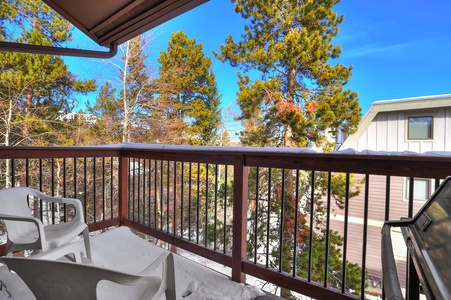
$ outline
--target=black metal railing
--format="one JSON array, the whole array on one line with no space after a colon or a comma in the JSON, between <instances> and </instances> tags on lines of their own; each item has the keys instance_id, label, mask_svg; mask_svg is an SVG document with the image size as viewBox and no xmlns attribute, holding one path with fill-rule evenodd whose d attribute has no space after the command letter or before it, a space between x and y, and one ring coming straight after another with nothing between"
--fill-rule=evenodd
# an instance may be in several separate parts
<instances>
[{"instance_id":1,"label":"black metal railing","mask_svg":"<svg viewBox=\"0 0 451 300\"><path fill-rule=\"evenodd\" d=\"M215 251L231 254L231 232L233 205L233 196L230 179L233 175L233 170L227 165L160 160L152 159L130 158L128 167L129 171L129 205L128 218L135 222L172 235L196 244L211 248Z\"/></svg>"}]
</instances>

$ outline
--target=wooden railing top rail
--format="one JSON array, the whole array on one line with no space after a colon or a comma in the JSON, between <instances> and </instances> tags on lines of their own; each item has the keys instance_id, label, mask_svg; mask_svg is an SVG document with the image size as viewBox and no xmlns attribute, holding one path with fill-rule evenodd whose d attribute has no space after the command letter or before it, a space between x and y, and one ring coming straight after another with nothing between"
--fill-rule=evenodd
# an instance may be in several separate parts
<instances>
[{"instance_id":1,"label":"wooden railing top rail","mask_svg":"<svg viewBox=\"0 0 451 300\"><path fill-rule=\"evenodd\" d=\"M444 178L451 174L451 152L432 152L428 154L394 153L386 153L382 152L372 153L347 151L328 153L318 153L309 149L287 148L239 147L187 146L167 145L147 145L128 143L114 145L88 146L78 146L64 147L60 146L34 147L0 147L0 158L46 158L120 156L126 157L147 158L179 161L224 164L234 165L238 156L242 158L245 166L251 166L324 171L401 176L426 177Z\"/></svg>"},{"instance_id":2,"label":"wooden railing top rail","mask_svg":"<svg viewBox=\"0 0 451 300\"><path fill-rule=\"evenodd\" d=\"M114 147L104 146L47 146L25 147L8 147L4 146L0 147L0 159L15 159L38 158L54 158L77 157L85 157L120 156L121 152L121 148L115 145Z\"/></svg>"}]
</instances>

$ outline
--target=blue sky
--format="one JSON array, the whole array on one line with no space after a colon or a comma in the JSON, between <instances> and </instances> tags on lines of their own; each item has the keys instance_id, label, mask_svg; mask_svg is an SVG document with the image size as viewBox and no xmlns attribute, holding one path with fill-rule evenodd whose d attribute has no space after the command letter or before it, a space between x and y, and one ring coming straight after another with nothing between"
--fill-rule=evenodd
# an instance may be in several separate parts
<instances>
[{"instance_id":1,"label":"blue sky","mask_svg":"<svg viewBox=\"0 0 451 300\"><path fill-rule=\"evenodd\" d=\"M451 24L450 20L451 0L431 0L427 2L416 0L343 0L334 8L338 13L346 16L334 43L342 46L342 55L337 61L348 66L353 65L353 74L347 87L352 90L358 92L362 113L365 113L373 101L442 94L451 94ZM244 20L234 12L233 4L227 0L212 0L154 29L152 34L155 38L150 49L151 63L155 63L161 50L165 50L171 33L182 29L187 35L203 45L204 53L213 59L212 67L217 77L218 86L222 95L222 106L227 107L230 103L235 110L233 105L237 88L237 68L233 68L216 60L212 52L219 49L229 34L237 38L243 31ZM71 71L89 77L99 77L99 72L108 72L92 60L72 58L67 60ZM96 95L91 95L89 99L94 99Z\"/></svg>"}]
</instances>

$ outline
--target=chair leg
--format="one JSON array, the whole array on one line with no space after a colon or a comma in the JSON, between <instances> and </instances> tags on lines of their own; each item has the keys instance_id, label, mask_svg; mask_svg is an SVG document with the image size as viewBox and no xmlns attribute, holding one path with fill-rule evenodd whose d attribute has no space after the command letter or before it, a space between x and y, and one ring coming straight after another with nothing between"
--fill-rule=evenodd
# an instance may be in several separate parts
<instances>
[{"instance_id":1,"label":"chair leg","mask_svg":"<svg viewBox=\"0 0 451 300\"><path fill-rule=\"evenodd\" d=\"M86 227L83 231L83 235L84 241L86 252L87 258L90 260L92 260L91 251L89 235L89 230L87 225Z\"/></svg>"},{"instance_id":2,"label":"chair leg","mask_svg":"<svg viewBox=\"0 0 451 300\"><path fill-rule=\"evenodd\" d=\"M175 277L175 273L174 258L172 253L170 253L166 259L167 269L167 288L165 293L166 297L167 300L175 300L176 298L176 290Z\"/></svg>"},{"instance_id":3,"label":"chair leg","mask_svg":"<svg viewBox=\"0 0 451 300\"><path fill-rule=\"evenodd\" d=\"M10 252L11 245L12 247L12 242L9 241L9 239L7 239L5 254L5 256L13 256L13 252L11 250Z\"/></svg>"}]
</instances>

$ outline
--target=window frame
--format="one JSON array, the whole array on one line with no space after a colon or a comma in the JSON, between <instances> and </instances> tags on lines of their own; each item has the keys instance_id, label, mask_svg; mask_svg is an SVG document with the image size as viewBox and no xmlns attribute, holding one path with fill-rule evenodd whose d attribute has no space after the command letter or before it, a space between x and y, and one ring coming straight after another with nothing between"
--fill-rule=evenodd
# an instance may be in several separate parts
<instances>
[{"instance_id":1,"label":"window frame","mask_svg":"<svg viewBox=\"0 0 451 300\"><path fill-rule=\"evenodd\" d=\"M409 114L406 116L406 120L405 125L406 123L406 128L405 135L406 141L414 141L412 142L419 141L432 141L434 140L435 116L433 113L424 113L420 114ZM428 138L410 138L410 120L414 118L429 118L431 119L430 126L430 137Z\"/></svg>"},{"instance_id":2,"label":"window frame","mask_svg":"<svg viewBox=\"0 0 451 300\"><path fill-rule=\"evenodd\" d=\"M420 178L414 177L414 196L413 201L416 202L424 203L428 201L433 193L434 189L434 180L429 178ZM415 181L426 181L428 190L427 192L428 196L424 199L416 199L415 196ZM404 201L409 201L409 192L410 178L405 176L404 180L403 197Z\"/></svg>"}]
</instances>

